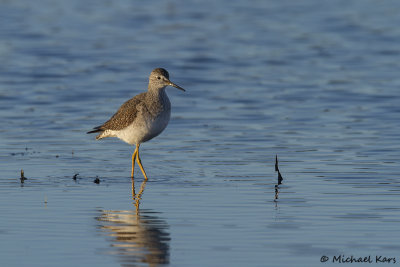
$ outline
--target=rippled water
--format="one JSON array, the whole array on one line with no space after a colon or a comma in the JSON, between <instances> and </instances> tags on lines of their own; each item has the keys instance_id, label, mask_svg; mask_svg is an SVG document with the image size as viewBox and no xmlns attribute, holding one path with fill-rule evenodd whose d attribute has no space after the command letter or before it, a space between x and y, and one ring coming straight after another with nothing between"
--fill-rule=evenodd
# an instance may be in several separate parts
<instances>
[{"instance_id":1,"label":"rippled water","mask_svg":"<svg viewBox=\"0 0 400 267\"><path fill-rule=\"evenodd\" d=\"M159 266L314 266L334 264L332 258L340 255L396 257L398 264L400 208L397 201L400 195L400 107L400 47L400 3L396 1L230 1L143 2L123 1L0 1L0 169L0 255L4 266ZM150 180L145 185L139 171L136 176L136 193L142 188L139 210L131 194L130 159L133 148L116 139L96 141L85 132L109 119L123 102L146 88L149 72L156 67L164 67L169 71L171 80L188 90L185 94L171 87L167 89L173 106L171 122L160 136L141 146L141 157ZM284 180L279 187L279 198L274 201L277 174L274 169L275 155L279 157L279 167ZM19 179L21 168L28 179L22 184ZM319 262L322 256L330 257L327 263ZM92 183L98 175L101 184Z\"/></svg>"}]
</instances>

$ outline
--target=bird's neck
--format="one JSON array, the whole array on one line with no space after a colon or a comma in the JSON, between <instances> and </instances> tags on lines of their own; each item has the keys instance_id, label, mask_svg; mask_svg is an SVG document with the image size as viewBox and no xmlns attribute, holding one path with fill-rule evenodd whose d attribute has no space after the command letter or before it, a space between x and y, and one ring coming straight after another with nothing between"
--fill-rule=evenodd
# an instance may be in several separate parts
<instances>
[{"instance_id":1,"label":"bird's neck","mask_svg":"<svg viewBox=\"0 0 400 267\"><path fill-rule=\"evenodd\" d=\"M166 97L166 93L165 91L166 85L165 87L159 88L154 88L150 87L149 86L148 91L147 93L149 97L156 98L162 98Z\"/></svg>"},{"instance_id":2,"label":"bird's neck","mask_svg":"<svg viewBox=\"0 0 400 267\"><path fill-rule=\"evenodd\" d=\"M146 96L146 97L151 100L150 102L156 103L157 101L163 108L167 109L170 109L170 102L165 90L166 87L160 88L150 88L150 86Z\"/></svg>"}]
</instances>

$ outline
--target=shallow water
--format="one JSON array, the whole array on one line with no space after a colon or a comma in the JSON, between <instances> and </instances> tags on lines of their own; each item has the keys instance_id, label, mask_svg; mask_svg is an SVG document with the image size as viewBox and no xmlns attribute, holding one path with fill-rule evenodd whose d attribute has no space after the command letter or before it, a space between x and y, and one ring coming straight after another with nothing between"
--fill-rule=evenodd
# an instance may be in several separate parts
<instances>
[{"instance_id":1,"label":"shallow water","mask_svg":"<svg viewBox=\"0 0 400 267\"><path fill-rule=\"evenodd\" d=\"M400 3L393 1L305 1L253 2L209 1L136 3L129 1L5 1L0 1L0 109L2 126L0 130L0 255L4 266L158 266L309 266L330 265L334 256L372 257L375 264L375 256L396 257L398 263L400 209L397 202L400 194L400 124L400 79L398 73L400 58ZM144 185L141 173L136 173L136 193L144 186L138 211L131 196L130 159L133 148L116 139L96 141L85 132L108 119L124 101L145 89L149 72L156 67L164 67L169 71L171 80L188 90L184 93L173 88L167 88L173 108L170 124L160 136L141 146L141 157L150 180ZM275 154L279 159L279 167L284 180L279 187L279 199L273 200L277 174L274 170ZM21 185L19 178L21 168L28 179ZM320 263L321 256L329 256L328 263ZM98 175L101 184L92 183Z\"/></svg>"}]
</instances>

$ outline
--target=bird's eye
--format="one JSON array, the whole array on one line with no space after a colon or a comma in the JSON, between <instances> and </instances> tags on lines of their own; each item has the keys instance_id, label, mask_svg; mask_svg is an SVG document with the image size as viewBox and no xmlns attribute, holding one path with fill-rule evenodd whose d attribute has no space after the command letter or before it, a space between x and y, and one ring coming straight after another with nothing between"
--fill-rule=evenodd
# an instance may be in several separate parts
<instances>
[{"instance_id":1,"label":"bird's eye","mask_svg":"<svg viewBox=\"0 0 400 267\"><path fill-rule=\"evenodd\" d=\"M157 76L157 79L160 80L162 78L159 76Z\"/></svg>"}]
</instances>

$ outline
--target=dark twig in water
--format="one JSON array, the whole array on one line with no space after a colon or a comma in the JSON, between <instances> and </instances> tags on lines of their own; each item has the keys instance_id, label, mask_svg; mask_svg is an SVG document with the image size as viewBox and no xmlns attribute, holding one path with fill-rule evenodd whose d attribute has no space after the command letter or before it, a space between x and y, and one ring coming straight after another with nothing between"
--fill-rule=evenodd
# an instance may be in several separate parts
<instances>
[{"instance_id":1,"label":"dark twig in water","mask_svg":"<svg viewBox=\"0 0 400 267\"><path fill-rule=\"evenodd\" d=\"M78 177L79 173L75 173L77 174L74 174L73 179L75 182L77 179L77 175Z\"/></svg>"},{"instance_id":2,"label":"dark twig in water","mask_svg":"<svg viewBox=\"0 0 400 267\"><path fill-rule=\"evenodd\" d=\"M282 184L283 177L282 177L280 172L278 169L278 185Z\"/></svg>"},{"instance_id":3,"label":"dark twig in water","mask_svg":"<svg viewBox=\"0 0 400 267\"><path fill-rule=\"evenodd\" d=\"M278 159L276 154L275 169L275 171L278 172L278 185L282 184L283 178L281 175L280 171L279 170L278 163Z\"/></svg>"},{"instance_id":4,"label":"dark twig in water","mask_svg":"<svg viewBox=\"0 0 400 267\"><path fill-rule=\"evenodd\" d=\"M94 181L94 183L99 184L100 182L100 180L98 176L97 175Z\"/></svg>"},{"instance_id":5,"label":"dark twig in water","mask_svg":"<svg viewBox=\"0 0 400 267\"><path fill-rule=\"evenodd\" d=\"M24 172L22 168L21 171L21 175L20 179L21 183L24 183L25 179L26 180L28 179L24 176Z\"/></svg>"},{"instance_id":6,"label":"dark twig in water","mask_svg":"<svg viewBox=\"0 0 400 267\"><path fill-rule=\"evenodd\" d=\"M275 163L275 171L278 172L278 182L275 186L275 197L274 201L276 201L278 199L279 191L279 185L281 185L283 180L283 178L279 170L278 163L278 158L276 154Z\"/></svg>"}]
</instances>

